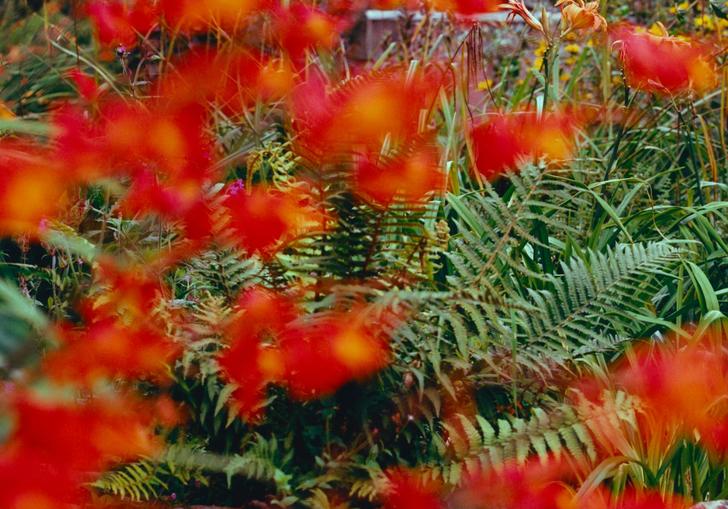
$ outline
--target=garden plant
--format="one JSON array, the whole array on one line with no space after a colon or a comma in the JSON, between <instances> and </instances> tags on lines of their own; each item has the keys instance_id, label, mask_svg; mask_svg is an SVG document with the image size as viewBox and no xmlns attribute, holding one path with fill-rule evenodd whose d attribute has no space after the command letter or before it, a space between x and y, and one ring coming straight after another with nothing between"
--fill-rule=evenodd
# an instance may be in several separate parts
<instances>
[{"instance_id":1,"label":"garden plant","mask_svg":"<svg viewBox=\"0 0 728 509\"><path fill-rule=\"evenodd\" d=\"M728 498L728 4L721 0L388 0L6 0L0 2L0 509L164 508L605 509L678 509Z\"/></svg>"}]
</instances>

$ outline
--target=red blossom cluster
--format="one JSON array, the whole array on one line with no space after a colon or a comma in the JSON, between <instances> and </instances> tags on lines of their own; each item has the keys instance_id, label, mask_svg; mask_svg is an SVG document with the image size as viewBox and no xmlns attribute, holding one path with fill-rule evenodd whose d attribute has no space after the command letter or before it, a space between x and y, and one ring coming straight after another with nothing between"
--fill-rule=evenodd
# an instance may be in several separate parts
<instances>
[{"instance_id":1,"label":"red blossom cluster","mask_svg":"<svg viewBox=\"0 0 728 509\"><path fill-rule=\"evenodd\" d=\"M5 400L9 400L4 410L14 417L13 430L7 442L0 450L0 506L10 509L62 509L73 503L82 503L89 494L81 485L93 480L99 472L119 462L134 460L139 456L156 454L159 446L151 431L155 421L152 407L131 397L100 398L84 402L60 403L56 397L51 401L36 395L13 391Z\"/></svg>"},{"instance_id":2,"label":"red blossom cluster","mask_svg":"<svg viewBox=\"0 0 728 509\"><path fill-rule=\"evenodd\" d=\"M532 111L525 111L505 114L496 114L473 126L471 133L476 168L486 179L491 179L508 170L516 171L519 164L544 158L553 161L564 161L572 156L576 146L576 132L581 122L580 117L571 112L547 112L542 114Z\"/></svg>"},{"instance_id":3,"label":"red blossom cluster","mask_svg":"<svg viewBox=\"0 0 728 509\"><path fill-rule=\"evenodd\" d=\"M245 290L238 301L237 314L226 329L231 345L220 354L219 362L225 376L238 387L233 395L241 413L246 419L254 420L259 416L266 397L266 387L270 382L287 387L294 398L309 399L331 394L350 380L366 378L385 366L389 359L388 336L381 326L366 317L364 307L304 316L293 298L258 287Z\"/></svg>"},{"instance_id":4,"label":"red blossom cluster","mask_svg":"<svg viewBox=\"0 0 728 509\"><path fill-rule=\"evenodd\" d=\"M669 36L664 29L662 34L657 35L642 28L619 23L610 30L610 37L619 53L628 86L660 95L675 95L687 93L704 94L717 86L718 76L710 46L687 38Z\"/></svg>"}]
</instances>

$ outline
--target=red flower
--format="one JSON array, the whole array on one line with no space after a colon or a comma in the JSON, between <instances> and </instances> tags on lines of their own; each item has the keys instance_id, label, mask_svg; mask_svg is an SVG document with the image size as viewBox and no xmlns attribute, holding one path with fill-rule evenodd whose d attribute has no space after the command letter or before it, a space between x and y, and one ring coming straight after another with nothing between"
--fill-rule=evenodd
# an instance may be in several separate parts
<instances>
[{"instance_id":1,"label":"red flower","mask_svg":"<svg viewBox=\"0 0 728 509\"><path fill-rule=\"evenodd\" d=\"M391 158L380 156L369 156L362 159L357 164L354 175L354 189L365 198L377 205L387 206L397 197L407 203L416 205L428 196L443 189L445 177L439 166L439 154L437 148L434 144L420 142L408 147L400 153Z\"/></svg>"},{"instance_id":2,"label":"red flower","mask_svg":"<svg viewBox=\"0 0 728 509\"><path fill-rule=\"evenodd\" d=\"M157 451L157 445L149 429L150 415L143 417L129 400L94 400L78 405L44 402L28 396L21 396L14 402L15 426L9 438L7 449L10 454L41 459L45 463L74 475L98 471L117 461L130 461L142 455L151 455Z\"/></svg>"},{"instance_id":3,"label":"red flower","mask_svg":"<svg viewBox=\"0 0 728 509\"><path fill-rule=\"evenodd\" d=\"M258 253L264 256L270 256L297 235L322 223L318 214L308 204L309 199L306 195L293 190L286 193L277 192L258 186L249 191L245 190L241 181L227 187L227 194L224 205L229 217L229 224L233 242L250 253Z\"/></svg>"},{"instance_id":4,"label":"red flower","mask_svg":"<svg viewBox=\"0 0 728 509\"><path fill-rule=\"evenodd\" d=\"M29 235L35 237L41 232L44 220L53 218L62 210L65 192L73 182L66 179L61 166L52 160L43 148L29 143L0 140L0 235Z\"/></svg>"},{"instance_id":5,"label":"red flower","mask_svg":"<svg viewBox=\"0 0 728 509\"><path fill-rule=\"evenodd\" d=\"M702 94L716 87L718 82L716 66L707 46L697 42L669 36L665 32L661 35L655 35L643 29L622 24L611 30L611 38L622 62L628 85L634 88L661 95L674 95L688 92Z\"/></svg>"},{"instance_id":6,"label":"red flower","mask_svg":"<svg viewBox=\"0 0 728 509\"><path fill-rule=\"evenodd\" d=\"M93 23L96 35L100 43L105 46L118 46L131 47L136 44L138 35L145 36L155 24L158 18L158 13L154 3L150 0L131 0L131 2L124 0L90 0L87 5L87 12Z\"/></svg>"},{"instance_id":7,"label":"red flower","mask_svg":"<svg viewBox=\"0 0 728 509\"><path fill-rule=\"evenodd\" d=\"M281 9L276 15L276 32L283 50L296 62L301 62L306 50L316 48L327 50L333 49L338 35L337 21L322 10L296 2L286 9Z\"/></svg>"},{"instance_id":8,"label":"red flower","mask_svg":"<svg viewBox=\"0 0 728 509\"><path fill-rule=\"evenodd\" d=\"M126 325L113 318L104 318L89 325L86 329L65 331L61 349L49 354L44 363L44 369L53 378L60 381L68 381L90 386L100 379L112 380L118 378L129 379L155 377L163 377L168 370L168 365L178 352L178 348L165 336L153 328L140 324L133 326Z\"/></svg>"},{"instance_id":9,"label":"red flower","mask_svg":"<svg viewBox=\"0 0 728 509\"><path fill-rule=\"evenodd\" d=\"M292 94L292 109L294 125L299 132L299 148L313 158L337 161L349 157L356 149L366 153L376 153L380 151L383 141L388 137L393 147L405 145L419 132L421 121L426 118L443 81L439 73L432 67L409 75L401 67L357 77L333 92L328 92L322 78L314 74L306 83L297 87Z\"/></svg>"},{"instance_id":10,"label":"red flower","mask_svg":"<svg viewBox=\"0 0 728 509\"><path fill-rule=\"evenodd\" d=\"M476 15L478 14L499 11L501 2L498 0L426 0L425 2L435 9L454 13L466 16Z\"/></svg>"},{"instance_id":11,"label":"red flower","mask_svg":"<svg viewBox=\"0 0 728 509\"><path fill-rule=\"evenodd\" d=\"M443 509L445 505L441 498L442 484L415 471L398 468L386 471L388 485L382 497L384 509Z\"/></svg>"},{"instance_id":12,"label":"red flower","mask_svg":"<svg viewBox=\"0 0 728 509\"><path fill-rule=\"evenodd\" d=\"M285 360L285 381L294 397L301 399L315 398L333 393L350 380L366 378L387 365L390 354L387 335L376 327L365 323L365 317L360 310L356 309L348 312L339 312L314 316L309 321L288 327L280 342L280 348Z\"/></svg>"},{"instance_id":13,"label":"red flower","mask_svg":"<svg viewBox=\"0 0 728 509\"><path fill-rule=\"evenodd\" d=\"M490 469L480 472L471 472L471 479L454 496L455 506L475 509L573 509L573 495L562 482L567 472L564 462L555 460L542 464L536 460L532 460L523 465L510 463L499 469Z\"/></svg>"},{"instance_id":14,"label":"red flower","mask_svg":"<svg viewBox=\"0 0 728 509\"><path fill-rule=\"evenodd\" d=\"M73 82L81 97L87 101L92 102L96 100L100 94L99 86L94 78L84 73L78 69L69 70L68 76Z\"/></svg>"},{"instance_id":15,"label":"red flower","mask_svg":"<svg viewBox=\"0 0 728 509\"><path fill-rule=\"evenodd\" d=\"M508 170L515 170L521 162L544 157L550 160L560 161L569 158L574 150L576 122L573 116L562 113L545 113L539 116L533 111L496 115L473 127L471 131L476 167L487 179L491 179Z\"/></svg>"},{"instance_id":16,"label":"red flower","mask_svg":"<svg viewBox=\"0 0 728 509\"><path fill-rule=\"evenodd\" d=\"M180 30L188 32L198 32L222 27L227 30L241 29L252 15L266 6L266 2L262 0L160 0L160 8L168 25L174 30Z\"/></svg>"},{"instance_id":17,"label":"red flower","mask_svg":"<svg viewBox=\"0 0 728 509\"><path fill-rule=\"evenodd\" d=\"M79 479L63 470L49 465L43 461L28 454L0 454L0 507L7 509L65 509L71 504L80 504L87 498L87 494L80 486Z\"/></svg>"},{"instance_id":18,"label":"red flower","mask_svg":"<svg viewBox=\"0 0 728 509\"><path fill-rule=\"evenodd\" d=\"M283 355L277 346L277 338L299 313L292 300L259 287L255 287L244 291L238 302L238 314L227 328L226 332L232 339L230 347L222 352L218 360L223 373L228 380L239 385L232 396L245 419L253 421L261 417L266 387L269 383L279 381L283 375L285 369Z\"/></svg>"}]
</instances>

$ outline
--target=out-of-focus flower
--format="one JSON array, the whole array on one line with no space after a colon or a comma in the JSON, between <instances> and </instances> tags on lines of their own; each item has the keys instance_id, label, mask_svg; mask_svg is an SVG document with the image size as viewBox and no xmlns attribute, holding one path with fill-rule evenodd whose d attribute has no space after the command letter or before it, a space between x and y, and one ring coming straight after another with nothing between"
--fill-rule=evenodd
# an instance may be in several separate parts
<instances>
[{"instance_id":1,"label":"out-of-focus flower","mask_svg":"<svg viewBox=\"0 0 728 509\"><path fill-rule=\"evenodd\" d=\"M68 329L61 334L62 342L60 349L49 354L44 361L44 371L57 381L78 383L87 386L91 386L100 379L106 380L144 378L160 378L167 372L169 363L178 352L178 348L165 336L154 328L143 325L127 325L114 318L103 318L79 330Z\"/></svg>"},{"instance_id":2,"label":"out-of-focus flower","mask_svg":"<svg viewBox=\"0 0 728 509\"><path fill-rule=\"evenodd\" d=\"M218 360L225 378L238 385L232 396L242 416L249 421L255 421L262 415L266 386L272 382L279 382L285 374L285 362L283 354L278 346L278 339L290 322L298 316L298 311L293 301L289 298L259 287L254 287L245 291L238 300L236 315L226 329L226 335L231 338L231 345L221 353Z\"/></svg>"},{"instance_id":3,"label":"out-of-focus flower","mask_svg":"<svg viewBox=\"0 0 728 509\"><path fill-rule=\"evenodd\" d=\"M227 114L239 114L259 101L274 101L282 99L294 86L294 75L290 64L283 60L258 56L246 51L230 51L216 52L206 51L197 53L193 52L177 63L174 70L163 77L157 85L159 95L163 97L167 103L184 105L194 103L206 106L210 101L215 102Z\"/></svg>"},{"instance_id":4,"label":"out-of-focus flower","mask_svg":"<svg viewBox=\"0 0 728 509\"><path fill-rule=\"evenodd\" d=\"M51 219L62 210L65 193L73 183L63 172L63 167L53 160L44 148L30 143L0 140L0 235L27 235L34 237L40 233L43 220Z\"/></svg>"},{"instance_id":5,"label":"out-of-focus flower","mask_svg":"<svg viewBox=\"0 0 728 509\"><path fill-rule=\"evenodd\" d=\"M440 482L433 480L432 476L428 477L415 470L410 470L402 468L397 468L386 471L386 484L381 497L384 509L443 509L445 505L442 499L443 487Z\"/></svg>"},{"instance_id":6,"label":"out-of-focus flower","mask_svg":"<svg viewBox=\"0 0 728 509\"><path fill-rule=\"evenodd\" d=\"M108 47L122 46L127 48L135 46L139 37L145 36L156 24L159 16L155 3L150 0L90 0L86 6L87 12L93 24L97 38L102 45Z\"/></svg>"},{"instance_id":7,"label":"out-of-focus flower","mask_svg":"<svg viewBox=\"0 0 728 509\"><path fill-rule=\"evenodd\" d=\"M87 493L79 487L79 479L63 470L47 464L41 459L33 457L28 454L4 454L0 452L0 484L3 488L0 492L0 507L7 509L65 509L71 504L81 504L87 497Z\"/></svg>"},{"instance_id":8,"label":"out-of-focus flower","mask_svg":"<svg viewBox=\"0 0 728 509\"><path fill-rule=\"evenodd\" d=\"M574 115L563 112L550 112L539 115L531 111L506 114L498 114L475 126L471 131L477 169L481 174L490 179L510 169L515 169L524 161L542 158L552 161L562 161L570 158L575 148L575 139L577 120Z\"/></svg>"},{"instance_id":9,"label":"out-of-focus flower","mask_svg":"<svg viewBox=\"0 0 728 509\"><path fill-rule=\"evenodd\" d=\"M154 455L158 450L158 445L150 432L151 415L139 412L134 402L126 399L94 400L80 404L51 403L25 395L17 398L10 409L14 416L14 427L3 452L5 457L24 456L41 459L47 464L74 475L98 471L117 461L132 460L144 455Z\"/></svg>"},{"instance_id":10,"label":"out-of-focus flower","mask_svg":"<svg viewBox=\"0 0 728 509\"><path fill-rule=\"evenodd\" d=\"M544 464L532 459L522 466L511 462L498 469L489 469L478 472L470 472L469 480L452 496L452 507L459 509L574 509L579 506L573 505L573 494L563 482L568 473L565 462L553 459Z\"/></svg>"},{"instance_id":11,"label":"out-of-focus flower","mask_svg":"<svg viewBox=\"0 0 728 509\"><path fill-rule=\"evenodd\" d=\"M372 156L363 157L355 167L353 184L356 191L366 199L378 206L388 206L397 198L407 203L416 205L422 202L426 197L443 189L446 177L439 167L439 155L436 145L426 142L419 142L407 147L402 151L392 157L386 157L379 154Z\"/></svg>"},{"instance_id":12,"label":"out-of-focus flower","mask_svg":"<svg viewBox=\"0 0 728 509\"><path fill-rule=\"evenodd\" d=\"M425 3L432 8L441 11L450 12L465 16L470 16L484 13L495 12L499 10L500 6L500 0L426 0Z\"/></svg>"},{"instance_id":13,"label":"out-of-focus flower","mask_svg":"<svg viewBox=\"0 0 728 509\"><path fill-rule=\"evenodd\" d=\"M229 218L229 224L232 241L250 253L258 253L264 256L271 256L281 247L298 235L321 226L321 216L311 205L309 196L296 190L292 189L285 193L257 186L250 190L244 189L241 182L228 187L224 206Z\"/></svg>"},{"instance_id":14,"label":"out-of-focus flower","mask_svg":"<svg viewBox=\"0 0 728 509\"><path fill-rule=\"evenodd\" d=\"M213 30L221 28L225 30L232 31L243 28L248 21L250 16L266 6L265 0L160 0L160 9L163 14L168 25L174 30L179 30L190 32Z\"/></svg>"},{"instance_id":15,"label":"out-of-focus flower","mask_svg":"<svg viewBox=\"0 0 728 509\"><path fill-rule=\"evenodd\" d=\"M562 15L567 24L567 29L575 31L598 30L604 30L607 26L606 20L599 12L599 4L598 0L587 2L583 0L559 0L555 5L561 8Z\"/></svg>"},{"instance_id":16,"label":"out-of-focus flower","mask_svg":"<svg viewBox=\"0 0 728 509\"><path fill-rule=\"evenodd\" d=\"M300 399L316 398L330 394L349 381L368 377L385 366L389 359L390 354L387 335L375 325L365 323L366 316L358 308L347 312L335 312L319 316L315 316L306 322L294 324L287 329L280 342L280 347L285 359L285 382L293 396Z\"/></svg>"},{"instance_id":17,"label":"out-of-focus flower","mask_svg":"<svg viewBox=\"0 0 728 509\"><path fill-rule=\"evenodd\" d=\"M277 12L275 17L276 33L281 46L294 61L300 61L304 55L306 50L316 48L324 50L331 50L336 43L338 34L337 20L320 9L295 2L286 9L281 9Z\"/></svg>"},{"instance_id":18,"label":"out-of-focus flower","mask_svg":"<svg viewBox=\"0 0 728 509\"><path fill-rule=\"evenodd\" d=\"M377 72L356 78L332 92L328 92L322 78L316 75L294 89L292 96L292 110L295 128L300 132L297 141L303 152L320 159L339 159L350 156L356 151L375 153L379 151L384 140L388 138L394 146L405 143L413 138L418 133L422 116L427 114L443 82L437 70L429 68L409 74L400 68Z\"/></svg>"},{"instance_id":19,"label":"out-of-focus flower","mask_svg":"<svg viewBox=\"0 0 728 509\"><path fill-rule=\"evenodd\" d=\"M718 449L724 445L725 422L728 415L728 403L724 400L728 391L728 357L717 338L708 338L684 343L676 340L664 345L641 344L614 372L614 381L644 401L643 434L657 438L676 434L694 438L696 430L707 446L721 453L726 451Z\"/></svg>"},{"instance_id":20,"label":"out-of-focus flower","mask_svg":"<svg viewBox=\"0 0 728 509\"><path fill-rule=\"evenodd\" d=\"M69 70L68 76L74 84L78 91L81 97L87 101L92 102L96 100L100 94L100 89L98 84L94 78L84 73L78 69Z\"/></svg>"},{"instance_id":21,"label":"out-of-focus flower","mask_svg":"<svg viewBox=\"0 0 728 509\"><path fill-rule=\"evenodd\" d=\"M716 87L718 82L716 67L708 47L698 42L669 36L663 27L661 35L652 34L641 28L623 24L615 27L610 31L611 38L622 62L628 85L634 88L661 95L673 95L687 93L702 94Z\"/></svg>"}]
</instances>

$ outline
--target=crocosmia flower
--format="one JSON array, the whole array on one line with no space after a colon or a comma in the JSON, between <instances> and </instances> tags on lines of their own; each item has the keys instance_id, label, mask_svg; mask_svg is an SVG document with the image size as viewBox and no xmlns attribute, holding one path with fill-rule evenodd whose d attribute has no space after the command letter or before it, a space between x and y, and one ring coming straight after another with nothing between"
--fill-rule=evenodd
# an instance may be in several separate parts
<instances>
[{"instance_id":1,"label":"crocosmia flower","mask_svg":"<svg viewBox=\"0 0 728 509\"><path fill-rule=\"evenodd\" d=\"M661 35L656 35L644 29L622 24L611 30L611 39L623 65L627 83L631 87L660 95L674 95L686 93L702 94L716 87L718 82L716 66L708 46L688 39L669 36L663 28Z\"/></svg>"},{"instance_id":2,"label":"crocosmia flower","mask_svg":"<svg viewBox=\"0 0 728 509\"><path fill-rule=\"evenodd\" d=\"M445 176L439 166L439 153L435 144L425 143L417 143L391 157L386 157L379 154L364 157L359 160L355 168L353 185L356 191L366 199L376 205L383 206L389 205L396 197L405 202L416 205L429 195L442 190Z\"/></svg>"},{"instance_id":3,"label":"crocosmia flower","mask_svg":"<svg viewBox=\"0 0 728 509\"><path fill-rule=\"evenodd\" d=\"M575 136L578 123L572 115L560 112L548 112L540 115L532 111L497 114L474 126L471 131L476 166L479 172L489 179L509 170L516 170L521 163L544 158L550 161L562 161L570 158L575 148Z\"/></svg>"}]
</instances>

